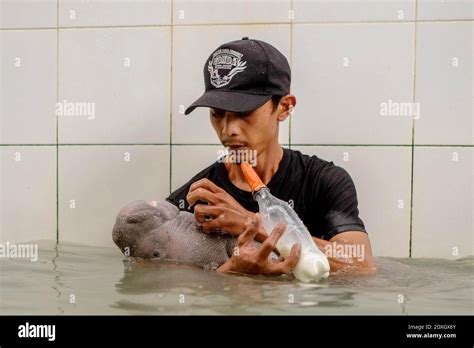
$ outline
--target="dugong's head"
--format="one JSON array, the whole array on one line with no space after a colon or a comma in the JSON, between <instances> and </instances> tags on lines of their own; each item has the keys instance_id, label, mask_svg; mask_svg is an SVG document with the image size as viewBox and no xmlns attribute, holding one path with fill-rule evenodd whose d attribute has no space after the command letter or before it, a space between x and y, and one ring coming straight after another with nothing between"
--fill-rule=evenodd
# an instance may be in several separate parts
<instances>
[{"instance_id":1,"label":"dugong's head","mask_svg":"<svg viewBox=\"0 0 474 348\"><path fill-rule=\"evenodd\" d=\"M157 233L161 227L174 222L179 213L179 209L171 203L164 201L157 202L153 201L148 202L143 200L138 200L128 204L119 211L113 229L112 236L115 243L125 255L146 258L159 258L161 253L156 247L156 243L149 243L150 237L155 239L161 236L166 237L163 233Z\"/></svg>"}]
</instances>

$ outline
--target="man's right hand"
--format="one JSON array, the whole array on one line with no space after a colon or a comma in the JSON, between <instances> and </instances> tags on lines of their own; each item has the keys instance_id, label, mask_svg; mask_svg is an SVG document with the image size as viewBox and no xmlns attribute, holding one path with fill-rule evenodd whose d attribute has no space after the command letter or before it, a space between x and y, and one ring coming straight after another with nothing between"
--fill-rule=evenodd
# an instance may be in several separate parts
<instances>
[{"instance_id":1,"label":"man's right hand","mask_svg":"<svg viewBox=\"0 0 474 348\"><path fill-rule=\"evenodd\" d=\"M195 182L191 185L187 196L187 200L190 206L194 206L194 213L196 221L200 223L204 232L211 232L214 230L219 230L224 231L236 237L238 237L245 230L247 218L251 218L255 215L243 207L228 193L208 179L204 178ZM260 241L264 240L267 235L260 233L255 238ZM209 203L207 204L195 204L200 201Z\"/></svg>"},{"instance_id":2,"label":"man's right hand","mask_svg":"<svg viewBox=\"0 0 474 348\"><path fill-rule=\"evenodd\" d=\"M248 274L273 275L289 274L297 264L299 260L301 252L301 246L298 244L294 244L289 255L285 260L275 260L270 257L272 251L274 250L279 239L284 233L286 226L282 224L277 225L263 243L259 247L253 242L254 238L257 233L262 233L261 219L258 213L247 222L246 229L238 238L238 245L231 258L216 270L220 272L230 272Z\"/></svg>"}]
</instances>

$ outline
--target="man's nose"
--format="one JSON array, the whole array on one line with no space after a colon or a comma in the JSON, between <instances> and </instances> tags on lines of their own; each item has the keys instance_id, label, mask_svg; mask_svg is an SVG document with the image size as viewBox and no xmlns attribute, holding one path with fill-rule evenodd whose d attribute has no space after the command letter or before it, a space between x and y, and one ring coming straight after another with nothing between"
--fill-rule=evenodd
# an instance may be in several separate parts
<instances>
[{"instance_id":1,"label":"man's nose","mask_svg":"<svg viewBox=\"0 0 474 348\"><path fill-rule=\"evenodd\" d=\"M225 116L224 116L222 128L223 135L227 136L229 137L234 136L239 134L239 121L238 117L229 112L226 112Z\"/></svg>"}]
</instances>

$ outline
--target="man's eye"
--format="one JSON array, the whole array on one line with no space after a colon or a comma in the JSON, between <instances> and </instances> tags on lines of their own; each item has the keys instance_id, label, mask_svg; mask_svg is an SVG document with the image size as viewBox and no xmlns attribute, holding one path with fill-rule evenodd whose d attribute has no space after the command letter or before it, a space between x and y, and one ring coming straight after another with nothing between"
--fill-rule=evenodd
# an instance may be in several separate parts
<instances>
[{"instance_id":1,"label":"man's eye","mask_svg":"<svg viewBox=\"0 0 474 348\"><path fill-rule=\"evenodd\" d=\"M211 115L214 117L219 117L217 118L223 117L225 113L222 111L211 110Z\"/></svg>"},{"instance_id":2,"label":"man's eye","mask_svg":"<svg viewBox=\"0 0 474 348\"><path fill-rule=\"evenodd\" d=\"M251 113L251 111L247 111L249 112L244 112L238 113L239 117L246 117L250 115Z\"/></svg>"}]
</instances>

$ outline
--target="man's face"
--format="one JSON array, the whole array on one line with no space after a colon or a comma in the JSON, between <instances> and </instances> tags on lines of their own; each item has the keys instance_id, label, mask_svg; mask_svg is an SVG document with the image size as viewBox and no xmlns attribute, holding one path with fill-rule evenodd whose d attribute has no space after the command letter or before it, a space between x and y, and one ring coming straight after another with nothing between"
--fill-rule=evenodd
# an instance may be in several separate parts
<instances>
[{"instance_id":1,"label":"man's face","mask_svg":"<svg viewBox=\"0 0 474 348\"><path fill-rule=\"evenodd\" d=\"M210 119L213 127L222 144L227 147L233 150L237 150L245 148L257 151L257 154L262 152L273 142L278 140L278 118L276 110L273 113L273 105L271 99L262 106L248 113L237 113L226 111L220 109L210 108Z\"/></svg>"}]
</instances>

